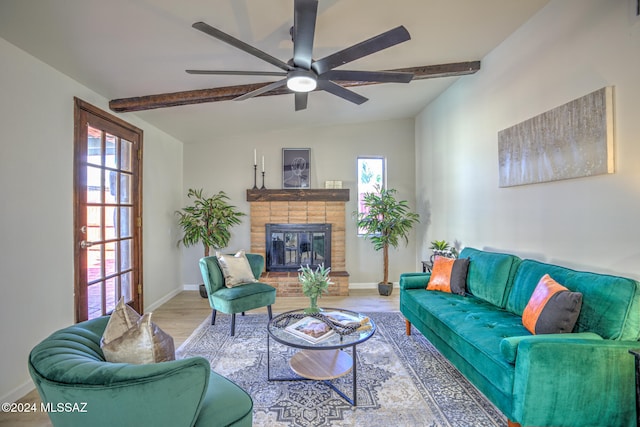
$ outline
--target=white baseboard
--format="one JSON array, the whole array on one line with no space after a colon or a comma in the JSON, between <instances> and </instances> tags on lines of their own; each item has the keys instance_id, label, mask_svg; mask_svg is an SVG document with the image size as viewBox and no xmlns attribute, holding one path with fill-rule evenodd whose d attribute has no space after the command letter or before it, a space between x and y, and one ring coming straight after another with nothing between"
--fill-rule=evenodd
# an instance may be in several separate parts
<instances>
[{"instance_id":1,"label":"white baseboard","mask_svg":"<svg viewBox=\"0 0 640 427\"><path fill-rule=\"evenodd\" d=\"M349 283L349 289L377 289L377 283ZM399 284L398 283L394 283L394 288L398 288Z\"/></svg>"},{"instance_id":2,"label":"white baseboard","mask_svg":"<svg viewBox=\"0 0 640 427\"><path fill-rule=\"evenodd\" d=\"M151 312L158 308L165 303L177 295L181 292L182 292L182 289L178 288L177 288L167 294L163 297L152 304L146 307L144 311L147 312Z\"/></svg>"},{"instance_id":3,"label":"white baseboard","mask_svg":"<svg viewBox=\"0 0 640 427\"><path fill-rule=\"evenodd\" d=\"M369 283L366 282L362 283L349 283L349 289L377 289L377 283ZM198 291L200 284L184 284L182 290L187 291ZM399 287L398 283L394 283L394 289Z\"/></svg>"},{"instance_id":4,"label":"white baseboard","mask_svg":"<svg viewBox=\"0 0 640 427\"><path fill-rule=\"evenodd\" d=\"M19 386L0 398L2 402L15 402L29 393L35 389L35 385L31 379Z\"/></svg>"}]
</instances>

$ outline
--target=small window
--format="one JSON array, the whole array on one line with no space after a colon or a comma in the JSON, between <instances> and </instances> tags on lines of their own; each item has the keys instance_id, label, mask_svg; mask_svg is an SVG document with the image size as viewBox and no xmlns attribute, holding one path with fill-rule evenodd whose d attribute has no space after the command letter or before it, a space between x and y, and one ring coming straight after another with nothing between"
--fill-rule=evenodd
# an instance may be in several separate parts
<instances>
[{"instance_id":1,"label":"small window","mask_svg":"<svg viewBox=\"0 0 640 427\"><path fill-rule=\"evenodd\" d=\"M357 157L357 172L358 194L358 214L366 213L364 202L364 195L367 193L377 193L378 189L377 188L386 186L386 159L382 157ZM363 230L359 229L358 232L359 235L366 234Z\"/></svg>"}]
</instances>

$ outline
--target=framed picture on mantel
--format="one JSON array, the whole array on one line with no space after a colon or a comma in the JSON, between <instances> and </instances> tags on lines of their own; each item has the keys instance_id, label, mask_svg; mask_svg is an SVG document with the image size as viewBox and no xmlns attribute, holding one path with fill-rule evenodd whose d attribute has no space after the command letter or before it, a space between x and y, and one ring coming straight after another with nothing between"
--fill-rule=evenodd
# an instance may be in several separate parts
<instances>
[{"instance_id":1,"label":"framed picture on mantel","mask_svg":"<svg viewBox=\"0 0 640 427\"><path fill-rule=\"evenodd\" d=\"M282 155L283 174L282 189L310 188L310 148L283 148Z\"/></svg>"}]
</instances>

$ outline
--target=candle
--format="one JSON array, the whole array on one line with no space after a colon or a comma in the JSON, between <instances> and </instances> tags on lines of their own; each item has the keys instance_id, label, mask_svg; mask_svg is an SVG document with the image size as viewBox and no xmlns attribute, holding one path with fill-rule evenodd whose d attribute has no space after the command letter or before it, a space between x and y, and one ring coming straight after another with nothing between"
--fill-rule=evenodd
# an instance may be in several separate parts
<instances>
[{"instance_id":1,"label":"candle","mask_svg":"<svg viewBox=\"0 0 640 427\"><path fill-rule=\"evenodd\" d=\"M258 150L254 149L254 166L258 165L257 164L257 151Z\"/></svg>"},{"instance_id":2,"label":"candle","mask_svg":"<svg viewBox=\"0 0 640 427\"><path fill-rule=\"evenodd\" d=\"M262 156L262 172L266 171L265 170L265 165L264 156Z\"/></svg>"}]
</instances>

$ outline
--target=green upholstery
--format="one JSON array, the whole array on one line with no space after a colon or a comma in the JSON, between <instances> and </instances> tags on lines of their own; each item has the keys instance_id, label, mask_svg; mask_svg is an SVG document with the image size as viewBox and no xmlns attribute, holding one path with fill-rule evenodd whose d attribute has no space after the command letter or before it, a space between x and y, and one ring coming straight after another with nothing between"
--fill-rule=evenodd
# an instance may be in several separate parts
<instances>
[{"instance_id":1,"label":"green upholstery","mask_svg":"<svg viewBox=\"0 0 640 427\"><path fill-rule=\"evenodd\" d=\"M496 306L505 308L505 299L511 288L513 278L521 260L516 256L508 254L494 253L481 251L473 248L464 248L460 254L460 258L470 258L467 280L467 286L470 293Z\"/></svg>"},{"instance_id":2,"label":"green upholstery","mask_svg":"<svg viewBox=\"0 0 640 427\"><path fill-rule=\"evenodd\" d=\"M136 365L106 362L100 348L100 340L108 321L106 316L77 324L57 331L37 345L29 355L29 371L44 404L49 404L54 409L61 405L76 409L72 411L50 411L49 416L53 425L69 427L80 426L125 426L142 425L165 426L252 426L252 399L245 391L227 379L211 371L208 360L198 357L154 364Z\"/></svg>"},{"instance_id":3,"label":"green upholstery","mask_svg":"<svg viewBox=\"0 0 640 427\"><path fill-rule=\"evenodd\" d=\"M518 271L506 308L516 314L521 315L537 283L546 272L558 282L572 291L583 293L583 304L574 332L583 332L590 331L596 333L606 339L638 340L640 331L640 289L638 283L631 279L608 275L577 271L567 268L530 260L524 260Z\"/></svg>"},{"instance_id":4,"label":"green upholstery","mask_svg":"<svg viewBox=\"0 0 640 427\"><path fill-rule=\"evenodd\" d=\"M231 335L235 336L235 314L267 306L270 319L272 316L271 305L275 302L276 288L261 282L255 282L229 288L225 286L224 276L215 256L200 258L199 264L212 312L212 325L215 324L217 311L232 315L231 330ZM255 278L259 279L264 267L264 257L258 254L245 254L248 260Z\"/></svg>"},{"instance_id":5,"label":"green upholstery","mask_svg":"<svg viewBox=\"0 0 640 427\"><path fill-rule=\"evenodd\" d=\"M511 420L525 426L591 426L602 425L635 426L634 357L627 353L629 349L640 348L640 285L637 281L620 277L571 270L563 267L531 260L522 260L513 255L488 252L466 247L460 255L470 259L467 281L469 294L463 296L425 289L430 273L404 273L400 279L400 309L408 321L423 334L471 382ZM583 308L573 334L531 335L522 324L521 315L539 280L546 272L569 289L583 293Z\"/></svg>"}]
</instances>

